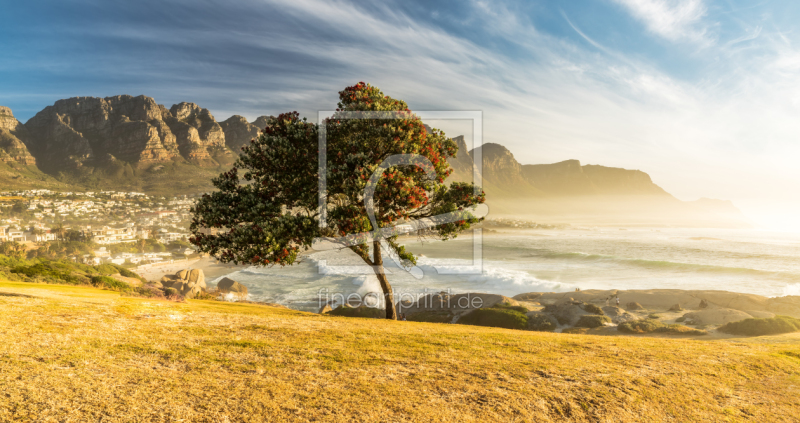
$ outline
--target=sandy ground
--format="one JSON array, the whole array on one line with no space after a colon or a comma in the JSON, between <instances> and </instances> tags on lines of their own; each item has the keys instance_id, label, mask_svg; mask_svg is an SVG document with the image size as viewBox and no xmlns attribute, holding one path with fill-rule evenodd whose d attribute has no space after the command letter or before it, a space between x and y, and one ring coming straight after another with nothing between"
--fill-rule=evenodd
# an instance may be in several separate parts
<instances>
[{"instance_id":1,"label":"sandy ground","mask_svg":"<svg viewBox=\"0 0 800 423\"><path fill-rule=\"evenodd\" d=\"M149 280L160 280L163 276L174 274L183 269L202 269L206 280L209 281L230 273L247 268L247 266L234 265L230 264L222 264L212 257L205 257L198 259L176 261L172 263L151 264L140 266L131 270Z\"/></svg>"}]
</instances>

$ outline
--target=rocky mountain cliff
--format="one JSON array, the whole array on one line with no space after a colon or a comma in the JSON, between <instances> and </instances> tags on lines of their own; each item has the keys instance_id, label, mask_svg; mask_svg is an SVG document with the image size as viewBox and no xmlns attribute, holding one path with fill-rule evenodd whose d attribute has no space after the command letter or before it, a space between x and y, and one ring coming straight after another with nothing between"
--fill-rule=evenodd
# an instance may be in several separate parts
<instances>
[{"instance_id":1,"label":"rocky mountain cliff","mask_svg":"<svg viewBox=\"0 0 800 423\"><path fill-rule=\"evenodd\" d=\"M720 227L747 227L751 224L731 202L703 199L692 202L680 201L654 183L648 174L642 171L593 165L582 165L577 159L551 164L521 165L508 149L499 144L487 143L464 154L467 148L463 137L455 137L460 152L448 161L455 170L450 180L473 182L473 169L478 169L482 177L482 186L487 195L487 203L494 215L532 216L543 221L625 225L662 225ZM479 155L483 166L476 166Z\"/></svg>"},{"instance_id":2,"label":"rocky mountain cliff","mask_svg":"<svg viewBox=\"0 0 800 423\"><path fill-rule=\"evenodd\" d=\"M252 123L248 122L243 116L235 115L220 123L225 135L226 145L233 151L238 153L242 146L250 142L250 140L258 137L260 131L266 127L268 117L264 116L259 117Z\"/></svg>"},{"instance_id":3,"label":"rocky mountain cliff","mask_svg":"<svg viewBox=\"0 0 800 423\"><path fill-rule=\"evenodd\" d=\"M204 167L215 167L232 161L231 147L240 148L242 140L233 133L231 145L226 141L226 132L209 111L193 103L182 103L174 105L169 109L156 103L152 97L121 95L107 98L78 97L61 100L39 112L24 125L29 135L25 143L39 162L41 168L49 173L84 166L96 166L104 162L120 160L140 168L155 163L183 161Z\"/></svg>"},{"instance_id":4,"label":"rocky mountain cliff","mask_svg":"<svg viewBox=\"0 0 800 423\"><path fill-rule=\"evenodd\" d=\"M198 193L212 189L210 180L231 165L242 146L258 136L269 117L263 116L251 122L238 114L220 122L207 110L193 103L182 102L167 108L149 97L121 95L106 98L78 97L60 100L42 110L23 125L13 115L10 109L0 106L0 183L6 188L43 186L52 187L69 184L95 189L99 188L143 191L155 194ZM454 170L451 181L471 181L478 168L490 207L499 214L549 214L562 218L567 213L589 213L622 216L626 213L645 215L725 216L743 218L732 204L715 200L681 202L655 184L645 172L594 165L583 165L575 159L552 164L522 165L505 146L489 142L469 152L463 136L454 137L460 151L449 161ZM480 156L482 166L476 166L476 159Z\"/></svg>"},{"instance_id":5,"label":"rocky mountain cliff","mask_svg":"<svg viewBox=\"0 0 800 423\"><path fill-rule=\"evenodd\" d=\"M541 197L591 196L603 195L608 196L651 196L675 199L652 181L649 175L640 171L594 165L581 165L578 160L569 160L552 164L521 165L506 147L495 143L487 143L464 154L468 147L461 136L453 138L459 146L459 152L456 157L449 160L454 170L453 179L472 182L474 161L479 154L483 165L479 167L483 180L483 184L488 196L518 198L522 196Z\"/></svg>"},{"instance_id":6,"label":"rocky mountain cliff","mask_svg":"<svg viewBox=\"0 0 800 423\"><path fill-rule=\"evenodd\" d=\"M30 153L23 140L27 140L29 135L26 129L13 115L12 111L6 107L0 106L0 162L9 163L17 163L21 165L27 166L36 164L35 158Z\"/></svg>"}]
</instances>

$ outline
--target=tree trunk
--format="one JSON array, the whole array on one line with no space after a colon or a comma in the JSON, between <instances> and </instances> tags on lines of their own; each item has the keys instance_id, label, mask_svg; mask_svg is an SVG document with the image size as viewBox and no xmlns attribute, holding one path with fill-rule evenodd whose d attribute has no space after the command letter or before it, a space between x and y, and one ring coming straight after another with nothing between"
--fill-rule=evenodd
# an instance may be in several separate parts
<instances>
[{"instance_id":1,"label":"tree trunk","mask_svg":"<svg viewBox=\"0 0 800 423\"><path fill-rule=\"evenodd\" d=\"M398 320L395 308L393 293L392 288L388 281L384 272L381 250L380 241L373 241L373 268L382 288L384 296L386 311L386 319Z\"/></svg>"}]
</instances>

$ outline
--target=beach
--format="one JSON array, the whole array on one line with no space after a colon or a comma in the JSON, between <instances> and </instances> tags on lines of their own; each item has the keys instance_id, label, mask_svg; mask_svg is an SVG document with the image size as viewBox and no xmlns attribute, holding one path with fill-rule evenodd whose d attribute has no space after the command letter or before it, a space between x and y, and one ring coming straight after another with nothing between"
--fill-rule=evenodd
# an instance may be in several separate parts
<instances>
[{"instance_id":1,"label":"beach","mask_svg":"<svg viewBox=\"0 0 800 423\"><path fill-rule=\"evenodd\" d=\"M172 275L183 269L202 269L206 280L210 281L234 272L247 268L247 266L236 265L232 264L222 264L216 258L206 256L187 260L178 260L168 263L149 264L130 269L134 272L151 281L157 281L166 275Z\"/></svg>"}]
</instances>

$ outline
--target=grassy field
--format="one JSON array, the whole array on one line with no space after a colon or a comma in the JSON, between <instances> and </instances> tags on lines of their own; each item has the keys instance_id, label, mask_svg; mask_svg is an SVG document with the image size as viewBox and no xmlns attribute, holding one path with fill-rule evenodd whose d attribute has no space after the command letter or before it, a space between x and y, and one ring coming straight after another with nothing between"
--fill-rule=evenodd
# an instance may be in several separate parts
<instances>
[{"instance_id":1,"label":"grassy field","mask_svg":"<svg viewBox=\"0 0 800 423\"><path fill-rule=\"evenodd\" d=\"M118 293L71 286L0 282L0 421L459 421L796 421L800 411L800 336L755 337L746 341L704 341L615 336L568 335L455 325L325 316L265 306L204 301L177 303L122 297Z\"/></svg>"}]
</instances>

